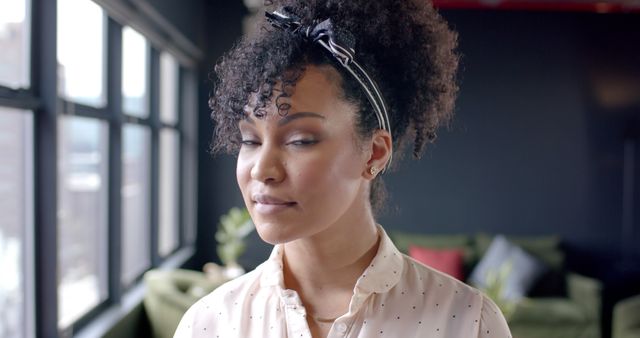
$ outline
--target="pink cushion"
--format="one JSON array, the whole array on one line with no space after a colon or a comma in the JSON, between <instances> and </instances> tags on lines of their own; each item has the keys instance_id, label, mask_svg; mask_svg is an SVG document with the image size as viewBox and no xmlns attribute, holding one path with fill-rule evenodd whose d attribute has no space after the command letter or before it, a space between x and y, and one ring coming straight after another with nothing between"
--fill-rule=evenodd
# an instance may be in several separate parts
<instances>
[{"instance_id":1,"label":"pink cushion","mask_svg":"<svg viewBox=\"0 0 640 338\"><path fill-rule=\"evenodd\" d=\"M464 279L463 268L463 252L459 249L434 249L410 245L409 248L409 256L420 262L437 270L450 275L462 281Z\"/></svg>"}]
</instances>

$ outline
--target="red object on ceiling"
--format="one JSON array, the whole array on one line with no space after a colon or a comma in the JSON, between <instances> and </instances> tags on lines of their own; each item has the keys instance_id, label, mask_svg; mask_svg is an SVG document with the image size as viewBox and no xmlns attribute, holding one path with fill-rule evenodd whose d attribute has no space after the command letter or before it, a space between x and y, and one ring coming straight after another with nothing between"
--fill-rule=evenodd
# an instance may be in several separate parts
<instances>
[{"instance_id":1,"label":"red object on ceiling","mask_svg":"<svg viewBox=\"0 0 640 338\"><path fill-rule=\"evenodd\" d=\"M464 9L487 10L515 10L538 11L586 12L603 13L640 13L640 1L635 0L629 1L537 1L533 0L525 1L503 0L487 0L483 1L479 0L432 0L435 7L441 9Z\"/></svg>"}]
</instances>

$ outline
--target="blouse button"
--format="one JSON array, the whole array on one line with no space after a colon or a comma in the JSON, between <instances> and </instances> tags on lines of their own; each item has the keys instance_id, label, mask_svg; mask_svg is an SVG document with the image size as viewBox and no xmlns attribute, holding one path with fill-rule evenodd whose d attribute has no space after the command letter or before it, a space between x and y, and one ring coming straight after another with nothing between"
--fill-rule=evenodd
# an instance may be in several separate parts
<instances>
[{"instance_id":1,"label":"blouse button","mask_svg":"<svg viewBox=\"0 0 640 338\"><path fill-rule=\"evenodd\" d=\"M338 323L336 327L336 330L340 333L345 333L347 329L347 325L344 323Z\"/></svg>"}]
</instances>

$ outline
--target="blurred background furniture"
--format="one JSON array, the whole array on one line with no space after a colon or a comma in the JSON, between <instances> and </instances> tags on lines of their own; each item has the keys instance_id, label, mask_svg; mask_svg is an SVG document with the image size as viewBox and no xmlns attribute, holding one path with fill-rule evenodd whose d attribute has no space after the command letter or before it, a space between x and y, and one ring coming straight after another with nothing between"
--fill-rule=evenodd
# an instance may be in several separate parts
<instances>
[{"instance_id":1,"label":"blurred background furniture","mask_svg":"<svg viewBox=\"0 0 640 338\"><path fill-rule=\"evenodd\" d=\"M514 337L521 338L582 338L601 337L600 326L601 293L602 285L598 280L565 271L565 256L560 247L560 238L556 236L543 236L541 237L526 237L508 238L547 266L547 271L540 277L527 297L515 304L515 308L507 319ZM439 249L460 249L463 253L463 269L468 277L473 268L483 256L489 247L493 237L485 234L471 235L460 234L452 235L433 235L396 231L389 234L400 251L407 253L409 246L418 246Z\"/></svg>"},{"instance_id":2,"label":"blurred background furniture","mask_svg":"<svg viewBox=\"0 0 640 338\"><path fill-rule=\"evenodd\" d=\"M148 318L150 325L153 338L171 338L173 335L182 316L192 304L205 295L209 293L227 280L223 277L215 278L208 278L203 272L181 269L174 270L151 270L144 274L144 279L147 289L144 298L144 310Z\"/></svg>"},{"instance_id":3,"label":"blurred background furniture","mask_svg":"<svg viewBox=\"0 0 640 338\"><path fill-rule=\"evenodd\" d=\"M640 337L640 295L637 295L618 302L614 307L613 314L613 327L612 338L635 338Z\"/></svg>"}]
</instances>

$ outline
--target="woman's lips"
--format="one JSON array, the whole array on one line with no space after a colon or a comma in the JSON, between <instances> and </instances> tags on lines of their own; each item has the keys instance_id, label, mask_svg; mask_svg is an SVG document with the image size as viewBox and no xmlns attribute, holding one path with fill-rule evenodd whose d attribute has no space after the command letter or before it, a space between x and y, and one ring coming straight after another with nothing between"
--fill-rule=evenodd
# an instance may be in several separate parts
<instances>
[{"instance_id":1,"label":"woman's lips","mask_svg":"<svg viewBox=\"0 0 640 338\"><path fill-rule=\"evenodd\" d=\"M278 204L265 204L257 202L256 202L254 206L254 208L258 213L265 214L273 214L281 212L290 208L294 206L295 204L296 203Z\"/></svg>"},{"instance_id":2,"label":"woman's lips","mask_svg":"<svg viewBox=\"0 0 640 338\"><path fill-rule=\"evenodd\" d=\"M262 214L273 214L281 212L290 208L297 204L296 202L287 201L270 195L262 194L256 194L251 197L254 203L254 209L258 212Z\"/></svg>"}]
</instances>

